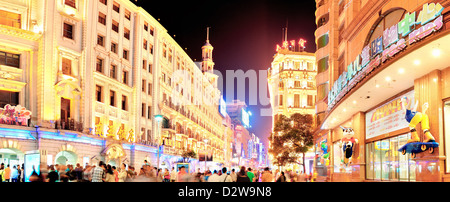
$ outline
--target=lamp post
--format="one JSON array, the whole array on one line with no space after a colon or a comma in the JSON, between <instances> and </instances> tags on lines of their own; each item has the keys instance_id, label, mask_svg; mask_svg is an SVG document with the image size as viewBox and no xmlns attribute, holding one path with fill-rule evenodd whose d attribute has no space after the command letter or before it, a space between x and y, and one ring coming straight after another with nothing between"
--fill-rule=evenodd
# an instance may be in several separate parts
<instances>
[{"instance_id":1,"label":"lamp post","mask_svg":"<svg viewBox=\"0 0 450 202\"><path fill-rule=\"evenodd\" d=\"M160 154L161 140L161 136L160 132L161 126L160 128L161 124L160 126L162 119L163 121L163 116L159 114L157 115L154 116L154 117L157 122L158 126L157 124L157 133L158 131L157 138L157 146L158 144L157 153L157 171L159 168Z\"/></svg>"},{"instance_id":2,"label":"lamp post","mask_svg":"<svg viewBox=\"0 0 450 202\"><path fill-rule=\"evenodd\" d=\"M206 175L207 163L207 147L208 139L204 139L205 145L205 173Z\"/></svg>"}]
</instances>

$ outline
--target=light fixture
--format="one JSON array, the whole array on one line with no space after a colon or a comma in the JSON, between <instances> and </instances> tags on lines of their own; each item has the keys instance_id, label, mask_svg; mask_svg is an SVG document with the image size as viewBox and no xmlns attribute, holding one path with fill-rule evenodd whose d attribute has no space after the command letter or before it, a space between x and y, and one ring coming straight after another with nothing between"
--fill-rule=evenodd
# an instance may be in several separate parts
<instances>
[{"instance_id":1,"label":"light fixture","mask_svg":"<svg viewBox=\"0 0 450 202\"><path fill-rule=\"evenodd\" d=\"M439 57L441 54L441 50L439 48L439 44L438 44L434 47L433 47L432 51L432 55L435 57Z\"/></svg>"},{"instance_id":2,"label":"light fixture","mask_svg":"<svg viewBox=\"0 0 450 202\"><path fill-rule=\"evenodd\" d=\"M381 86L378 84L376 84L376 88L379 88Z\"/></svg>"},{"instance_id":3,"label":"light fixture","mask_svg":"<svg viewBox=\"0 0 450 202\"><path fill-rule=\"evenodd\" d=\"M414 59L414 63L413 61L414 65L420 65L420 60L416 59L415 61Z\"/></svg>"},{"instance_id":4,"label":"light fixture","mask_svg":"<svg viewBox=\"0 0 450 202\"><path fill-rule=\"evenodd\" d=\"M391 82L391 78L389 76L384 79L389 82L390 80Z\"/></svg>"},{"instance_id":5,"label":"light fixture","mask_svg":"<svg viewBox=\"0 0 450 202\"><path fill-rule=\"evenodd\" d=\"M399 74L403 74L405 72L404 68L400 68L398 71Z\"/></svg>"},{"instance_id":6,"label":"light fixture","mask_svg":"<svg viewBox=\"0 0 450 202\"><path fill-rule=\"evenodd\" d=\"M356 99L355 101L354 99L353 104L357 104Z\"/></svg>"}]
</instances>

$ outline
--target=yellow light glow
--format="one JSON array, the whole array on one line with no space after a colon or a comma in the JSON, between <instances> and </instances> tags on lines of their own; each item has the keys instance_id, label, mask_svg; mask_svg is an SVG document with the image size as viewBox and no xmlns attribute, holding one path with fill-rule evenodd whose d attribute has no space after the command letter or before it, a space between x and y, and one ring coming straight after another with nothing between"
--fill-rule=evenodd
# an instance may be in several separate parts
<instances>
[{"instance_id":1,"label":"yellow light glow","mask_svg":"<svg viewBox=\"0 0 450 202\"><path fill-rule=\"evenodd\" d=\"M399 74L402 74L406 71L402 68L400 68L398 71Z\"/></svg>"},{"instance_id":2,"label":"yellow light glow","mask_svg":"<svg viewBox=\"0 0 450 202\"><path fill-rule=\"evenodd\" d=\"M420 63L420 60L414 60L413 64L414 62L414 65L420 65L421 61Z\"/></svg>"},{"instance_id":3,"label":"yellow light glow","mask_svg":"<svg viewBox=\"0 0 450 202\"><path fill-rule=\"evenodd\" d=\"M441 50L438 48L434 48L432 51L432 55L435 57L439 57L441 54Z\"/></svg>"}]
</instances>

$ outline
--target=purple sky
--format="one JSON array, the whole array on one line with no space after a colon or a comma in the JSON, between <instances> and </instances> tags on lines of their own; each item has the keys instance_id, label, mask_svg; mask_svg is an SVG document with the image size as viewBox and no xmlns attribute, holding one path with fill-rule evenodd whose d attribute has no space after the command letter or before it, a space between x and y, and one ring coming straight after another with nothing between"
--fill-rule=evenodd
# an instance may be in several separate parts
<instances>
[{"instance_id":1,"label":"purple sky","mask_svg":"<svg viewBox=\"0 0 450 202\"><path fill-rule=\"evenodd\" d=\"M146 1L138 0L135 4L144 8L156 19L160 19L160 23L164 26L181 47L187 48L186 53L194 60L201 61L201 48L204 44L206 39L206 27L210 27L210 43L214 46L213 58L215 65L215 69L221 71L225 77L225 70L235 70L242 69L244 72L251 69L258 71L268 69L275 53L276 44L282 44L282 30L288 21L288 40L298 40L302 38L306 40L306 51L315 52L316 47L314 33L316 28L315 19L315 0L298 0L294 1L280 0L221 0L207 1L203 0L189 1ZM267 146L267 139L271 130L272 117L260 117L260 108L266 108L270 106L258 106L248 106L253 115L249 120L252 127L249 131L260 137ZM248 104L248 89L247 91L246 101ZM227 97L225 102L232 102ZM226 89L224 86L224 95Z\"/></svg>"}]
</instances>

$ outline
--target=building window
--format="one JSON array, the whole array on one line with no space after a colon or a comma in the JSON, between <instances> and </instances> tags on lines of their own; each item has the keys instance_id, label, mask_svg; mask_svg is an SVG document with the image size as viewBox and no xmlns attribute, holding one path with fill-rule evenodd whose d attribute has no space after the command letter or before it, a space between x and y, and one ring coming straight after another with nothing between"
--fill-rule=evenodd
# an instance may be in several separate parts
<instances>
[{"instance_id":1,"label":"building window","mask_svg":"<svg viewBox=\"0 0 450 202\"><path fill-rule=\"evenodd\" d=\"M122 96L122 102L121 109L127 111L128 110L127 107L127 96L123 95Z\"/></svg>"},{"instance_id":2,"label":"building window","mask_svg":"<svg viewBox=\"0 0 450 202\"><path fill-rule=\"evenodd\" d=\"M146 90L146 81L144 78L142 81L142 92L145 92Z\"/></svg>"},{"instance_id":3,"label":"building window","mask_svg":"<svg viewBox=\"0 0 450 202\"><path fill-rule=\"evenodd\" d=\"M117 49L118 45L116 43L112 42L111 45L111 52L118 54L117 53L118 47Z\"/></svg>"},{"instance_id":4,"label":"building window","mask_svg":"<svg viewBox=\"0 0 450 202\"><path fill-rule=\"evenodd\" d=\"M14 54L0 51L0 65L4 65L13 67L20 68L20 55L18 54Z\"/></svg>"},{"instance_id":5,"label":"building window","mask_svg":"<svg viewBox=\"0 0 450 202\"><path fill-rule=\"evenodd\" d=\"M96 71L99 72L103 73L103 59L97 58L96 67Z\"/></svg>"},{"instance_id":6,"label":"building window","mask_svg":"<svg viewBox=\"0 0 450 202\"><path fill-rule=\"evenodd\" d=\"M115 91L112 91L111 89L110 94L110 106L115 106L115 99L116 101L115 96Z\"/></svg>"},{"instance_id":7,"label":"building window","mask_svg":"<svg viewBox=\"0 0 450 202\"><path fill-rule=\"evenodd\" d=\"M143 42L143 47L146 51L147 49L147 45L148 47L147 42L147 40L144 39Z\"/></svg>"},{"instance_id":8,"label":"building window","mask_svg":"<svg viewBox=\"0 0 450 202\"><path fill-rule=\"evenodd\" d=\"M13 92L0 90L0 108L4 108L5 105L8 104L12 106L15 106L19 104L19 93L17 92Z\"/></svg>"},{"instance_id":9,"label":"building window","mask_svg":"<svg viewBox=\"0 0 450 202\"><path fill-rule=\"evenodd\" d=\"M123 50L123 58L127 60L129 59L128 50Z\"/></svg>"},{"instance_id":10,"label":"building window","mask_svg":"<svg viewBox=\"0 0 450 202\"><path fill-rule=\"evenodd\" d=\"M119 23L113 20L112 21L112 30L116 32L117 34L119 31Z\"/></svg>"},{"instance_id":11,"label":"building window","mask_svg":"<svg viewBox=\"0 0 450 202\"><path fill-rule=\"evenodd\" d=\"M62 58L62 74L67 75L71 75L71 70L72 62L71 60L66 58Z\"/></svg>"},{"instance_id":12,"label":"building window","mask_svg":"<svg viewBox=\"0 0 450 202\"><path fill-rule=\"evenodd\" d=\"M145 60L143 60L143 66L142 66L145 71L147 68L147 61Z\"/></svg>"},{"instance_id":13,"label":"building window","mask_svg":"<svg viewBox=\"0 0 450 202\"><path fill-rule=\"evenodd\" d=\"M279 95L279 106L283 106L283 95Z\"/></svg>"},{"instance_id":14,"label":"building window","mask_svg":"<svg viewBox=\"0 0 450 202\"><path fill-rule=\"evenodd\" d=\"M124 37L129 40L130 38L130 30L129 30L126 28L124 28Z\"/></svg>"},{"instance_id":15,"label":"building window","mask_svg":"<svg viewBox=\"0 0 450 202\"><path fill-rule=\"evenodd\" d=\"M123 71L122 78L122 82L123 84L127 84L128 86L128 78L127 80L128 75L128 71L124 70Z\"/></svg>"},{"instance_id":16,"label":"building window","mask_svg":"<svg viewBox=\"0 0 450 202\"><path fill-rule=\"evenodd\" d=\"M98 85L96 85L96 101L101 102L102 102L102 87Z\"/></svg>"},{"instance_id":17,"label":"building window","mask_svg":"<svg viewBox=\"0 0 450 202\"><path fill-rule=\"evenodd\" d=\"M104 37L99 35L98 34L97 40L97 44L101 46L104 46Z\"/></svg>"},{"instance_id":18,"label":"building window","mask_svg":"<svg viewBox=\"0 0 450 202\"><path fill-rule=\"evenodd\" d=\"M104 25L106 25L106 15L100 12L99 11L98 22Z\"/></svg>"},{"instance_id":19,"label":"building window","mask_svg":"<svg viewBox=\"0 0 450 202\"><path fill-rule=\"evenodd\" d=\"M131 12L127 10L126 9L124 15L127 20L131 20Z\"/></svg>"},{"instance_id":20,"label":"building window","mask_svg":"<svg viewBox=\"0 0 450 202\"><path fill-rule=\"evenodd\" d=\"M318 73L321 73L327 70L328 70L328 61L329 57L327 56L323 58L318 61L317 64Z\"/></svg>"},{"instance_id":21,"label":"building window","mask_svg":"<svg viewBox=\"0 0 450 202\"><path fill-rule=\"evenodd\" d=\"M116 68L117 70L116 65L112 64L111 63L110 72L110 77L114 79L118 78L116 76Z\"/></svg>"},{"instance_id":22,"label":"building window","mask_svg":"<svg viewBox=\"0 0 450 202\"><path fill-rule=\"evenodd\" d=\"M148 23L146 22L144 22L144 30L147 31L148 31Z\"/></svg>"},{"instance_id":23,"label":"building window","mask_svg":"<svg viewBox=\"0 0 450 202\"><path fill-rule=\"evenodd\" d=\"M75 8L76 8L76 1L74 0L65 0L65 5Z\"/></svg>"},{"instance_id":24,"label":"building window","mask_svg":"<svg viewBox=\"0 0 450 202\"><path fill-rule=\"evenodd\" d=\"M144 103L142 103L141 114L142 117L145 117L145 112L146 104Z\"/></svg>"},{"instance_id":25,"label":"building window","mask_svg":"<svg viewBox=\"0 0 450 202\"><path fill-rule=\"evenodd\" d=\"M148 65L148 72L152 74L152 65L150 62Z\"/></svg>"},{"instance_id":26,"label":"building window","mask_svg":"<svg viewBox=\"0 0 450 202\"><path fill-rule=\"evenodd\" d=\"M0 10L0 24L12 27L19 28L20 30L21 26L21 15L19 14L6 11L4 11Z\"/></svg>"},{"instance_id":27,"label":"building window","mask_svg":"<svg viewBox=\"0 0 450 202\"><path fill-rule=\"evenodd\" d=\"M66 38L73 39L73 25L66 23L64 23L63 28L63 36Z\"/></svg>"},{"instance_id":28,"label":"building window","mask_svg":"<svg viewBox=\"0 0 450 202\"><path fill-rule=\"evenodd\" d=\"M154 47L153 49L153 44L151 44L149 45L150 53L151 54L153 55L153 51Z\"/></svg>"},{"instance_id":29,"label":"building window","mask_svg":"<svg viewBox=\"0 0 450 202\"><path fill-rule=\"evenodd\" d=\"M300 106L300 95L298 94L294 94L294 106L295 108L299 108Z\"/></svg>"},{"instance_id":30,"label":"building window","mask_svg":"<svg viewBox=\"0 0 450 202\"><path fill-rule=\"evenodd\" d=\"M120 4L119 4L116 2L114 2L113 5L113 10L117 12L118 13L120 13Z\"/></svg>"},{"instance_id":31,"label":"building window","mask_svg":"<svg viewBox=\"0 0 450 202\"><path fill-rule=\"evenodd\" d=\"M107 5L107 0L99 0L99 2L104 3L102 4Z\"/></svg>"},{"instance_id":32,"label":"building window","mask_svg":"<svg viewBox=\"0 0 450 202\"><path fill-rule=\"evenodd\" d=\"M314 104L314 96L312 95L307 95L307 106L313 106Z\"/></svg>"},{"instance_id":33,"label":"building window","mask_svg":"<svg viewBox=\"0 0 450 202\"><path fill-rule=\"evenodd\" d=\"M154 27L150 27L150 35L153 36L154 36Z\"/></svg>"}]
</instances>

